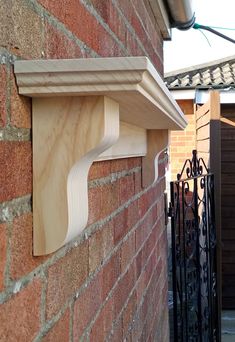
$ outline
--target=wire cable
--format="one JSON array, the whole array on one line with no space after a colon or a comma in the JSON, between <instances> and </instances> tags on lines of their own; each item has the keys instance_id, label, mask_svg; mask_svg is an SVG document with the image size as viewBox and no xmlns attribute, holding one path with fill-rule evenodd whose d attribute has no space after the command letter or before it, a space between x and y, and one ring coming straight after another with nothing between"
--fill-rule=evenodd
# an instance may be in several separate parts
<instances>
[{"instance_id":1,"label":"wire cable","mask_svg":"<svg viewBox=\"0 0 235 342\"><path fill-rule=\"evenodd\" d=\"M209 46L211 47L210 41L209 40L205 33L200 29L198 29L200 33L204 36Z\"/></svg>"},{"instance_id":2,"label":"wire cable","mask_svg":"<svg viewBox=\"0 0 235 342\"><path fill-rule=\"evenodd\" d=\"M231 28L216 26L211 26L211 25L208 27L215 29L224 30L228 30L235 31L235 28Z\"/></svg>"},{"instance_id":3,"label":"wire cable","mask_svg":"<svg viewBox=\"0 0 235 342\"><path fill-rule=\"evenodd\" d=\"M235 40L219 32L208 26L206 26L199 24L195 23L193 27L195 29L207 30L208 31L218 36L235 44Z\"/></svg>"}]
</instances>

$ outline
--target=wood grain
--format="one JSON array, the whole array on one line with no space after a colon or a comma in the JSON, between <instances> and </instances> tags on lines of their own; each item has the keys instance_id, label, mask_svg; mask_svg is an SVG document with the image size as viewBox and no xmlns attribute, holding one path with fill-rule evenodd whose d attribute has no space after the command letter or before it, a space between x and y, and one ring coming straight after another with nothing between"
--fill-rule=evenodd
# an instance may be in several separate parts
<instances>
[{"instance_id":1,"label":"wood grain","mask_svg":"<svg viewBox=\"0 0 235 342\"><path fill-rule=\"evenodd\" d=\"M210 138L210 125L208 124L206 126L200 127L199 130L198 128L196 133L197 137L197 140L202 140Z\"/></svg>"},{"instance_id":2,"label":"wood grain","mask_svg":"<svg viewBox=\"0 0 235 342\"><path fill-rule=\"evenodd\" d=\"M145 155L143 162L143 183L147 186L157 179L158 163L158 155L167 147L169 129L180 130L186 127L187 123L184 115L166 87L162 79L147 57L116 57L114 58L94 58L63 60L36 60L16 61L14 67L19 93L23 95L33 97L33 171L34 247L34 254L38 255L50 253L56 250L79 234L86 225L88 212L87 189L87 177L89 168L94 160L100 160ZM121 136L116 145L111 148L118 139L120 119L122 121L121 128Z\"/></svg>"},{"instance_id":3,"label":"wood grain","mask_svg":"<svg viewBox=\"0 0 235 342\"><path fill-rule=\"evenodd\" d=\"M197 106L197 110L195 114L196 114L196 120L200 119L203 116L208 113L210 109L210 105L209 101L207 102L203 105L201 106Z\"/></svg>"},{"instance_id":4,"label":"wood grain","mask_svg":"<svg viewBox=\"0 0 235 342\"><path fill-rule=\"evenodd\" d=\"M197 150L199 154L203 153L206 152L204 153L209 153L210 151L210 140L209 138L204 140L198 141L197 142Z\"/></svg>"},{"instance_id":5,"label":"wood grain","mask_svg":"<svg viewBox=\"0 0 235 342\"><path fill-rule=\"evenodd\" d=\"M210 113L209 111L204 115L203 115L197 120L196 121L196 127L197 129L206 125L210 123Z\"/></svg>"},{"instance_id":6,"label":"wood grain","mask_svg":"<svg viewBox=\"0 0 235 342\"><path fill-rule=\"evenodd\" d=\"M87 223L88 212L87 179L89 169L93 161L105 150L117 141L119 133L119 117L118 104L106 97L100 96L91 97L70 97L34 99L33 104L33 203L34 247L34 255L41 255L51 253L70 241L82 231Z\"/></svg>"},{"instance_id":7,"label":"wood grain","mask_svg":"<svg viewBox=\"0 0 235 342\"><path fill-rule=\"evenodd\" d=\"M145 156L147 152L147 134L146 130L140 127L135 126L121 121L120 124L120 132L119 137L117 142L107 150L100 155L98 159L99 160L117 159L124 158L134 157Z\"/></svg>"},{"instance_id":8,"label":"wood grain","mask_svg":"<svg viewBox=\"0 0 235 342\"><path fill-rule=\"evenodd\" d=\"M102 95L108 96L119 103L121 120L146 129L172 129L176 130L185 128L187 123L185 117L180 108L175 101L155 68L147 57L116 57L114 58L94 58L63 60L42 60L20 61L15 61L15 72L20 94L32 97L71 96L79 96Z\"/></svg>"},{"instance_id":9,"label":"wood grain","mask_svg":"<svg viewBox=\"0 0 235 342\"><path fill-rule=\"evenodd\" d=\"M158 159L160 155L168 146L168 131L166 130L148 130L147 133L147 155L143 158L142 163L142 181L143 187L146 187L154 183L158 178Z\"/></svg>"},{"instance_id":10,"label":"wood grain","mask_svg":"<svg viewBox=\"0 0 235 342\"><path fill-rule=\"evenodd\" d=\"M221 238L221 141L220 134L221 136L220 105L220 94L216 91L211 91L207 103L199 107L196 112L197 132L196 141L197 139L197 148L199 152L199 157L202 157L212 173L214 173L215 191L215 219L216 223L217 245L217 259L218 281L219 293L221 293L221 242L220 244ZM221 307L221 299L219 295L218 302L219 307ZM219 312L218 320L220 320L220 314Z\"/></svg>"}]
</instances>

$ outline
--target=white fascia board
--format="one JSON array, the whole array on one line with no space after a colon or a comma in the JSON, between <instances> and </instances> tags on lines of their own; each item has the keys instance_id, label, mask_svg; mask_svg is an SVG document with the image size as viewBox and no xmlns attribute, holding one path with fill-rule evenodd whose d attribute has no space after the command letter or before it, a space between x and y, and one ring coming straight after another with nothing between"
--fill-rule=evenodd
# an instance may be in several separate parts
<instances>
[{"instance_id":1,"label":"white fascia board","mask_svg":"<svg viewBox=\"0 0 235 342\"><path fill-rule=\"evenodd\" d=\"M211 91L211 89L204 90L202 89L196 89L198 90L192 89L185 89L183 90L172 90L170 91L172 95L175 100L185 100L190 99L195 100L196 103L198 103L202 104L207 102L209 98L209 91ZM235 89L214 89L220 92L220 103L223 104L235 103Z\"/></svg>"},{"instance_id":2,"label":"white fascia board","mask_svg":"<svg viewBox=\"0 0 235 342\"><path fill-rule=\"evenodd\" d=\"M195 89L189 89L187 90L172 90L170 91L172 95L175 100L179 100L194 99L195 97Z\"/></svg>"}]
</instances>

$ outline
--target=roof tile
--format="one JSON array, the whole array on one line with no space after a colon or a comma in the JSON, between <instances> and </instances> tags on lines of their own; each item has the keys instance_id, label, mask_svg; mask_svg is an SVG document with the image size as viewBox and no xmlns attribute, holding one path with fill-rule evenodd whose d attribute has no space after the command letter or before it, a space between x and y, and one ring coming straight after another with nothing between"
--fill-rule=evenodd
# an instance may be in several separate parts
<instances>
[{"instance_id":1,"label":"roof tile","mask_svg":"<svg viewBox=\"0 0 235 342\"><path fill-rule=\"evenodd\" d=\"M219 87L225 88L229 86L235 86L235 55L222 59L213 61L209 63L203 64L197 66L193 66L189 68L173 71L165 75L165 82L168 88L171 89L178 88L176 89L185 88L215 88Z\"/></svg>"}]
</instances>

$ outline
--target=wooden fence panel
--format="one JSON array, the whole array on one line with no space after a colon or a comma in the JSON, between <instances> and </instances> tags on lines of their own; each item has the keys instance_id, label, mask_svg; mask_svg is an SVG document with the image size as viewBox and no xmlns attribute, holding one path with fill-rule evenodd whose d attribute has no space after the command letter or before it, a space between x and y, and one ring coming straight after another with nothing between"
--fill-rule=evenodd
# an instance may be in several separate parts
<instances>
[{"instance_id":1,"label":"wooden fence panel","mask_svg":"<svg viewBox=\"0 0 235 342\"><path fill-rule=\"evenodd\" d=\"M205 162L215 176L215 195L216 217L217 236L218 242L218 251L217 255L218 263L218 273L219 275L218 280L219 284L219 288L221 288L221 251L220 247L221 233L221 148L220 143L221 145L220 110L220 100L219 93L215 91L211 91L208 102L202 106L196 108L195 114L196 116L196 147L198 151L198 156L203 158ZM219 305L221 308L221 298L219 298Z\"/></svg>"},{"instance_id":2,"label":"wooden fence panel","mask_svg":"<svg viewBox=\"0 0 235 342\"><path fill-rule=\"evenodd\" d=\"M235 265L235 213L234 209L235 197L235 122L234 124L235 116L235 112L234 105L222 105L221 112L222 117L221 118L221 169L221 215L222 251L222 294L223 296L222 301L224 309L235 309L235 293L234 289Z\"/></svg>"}]
</instances>

